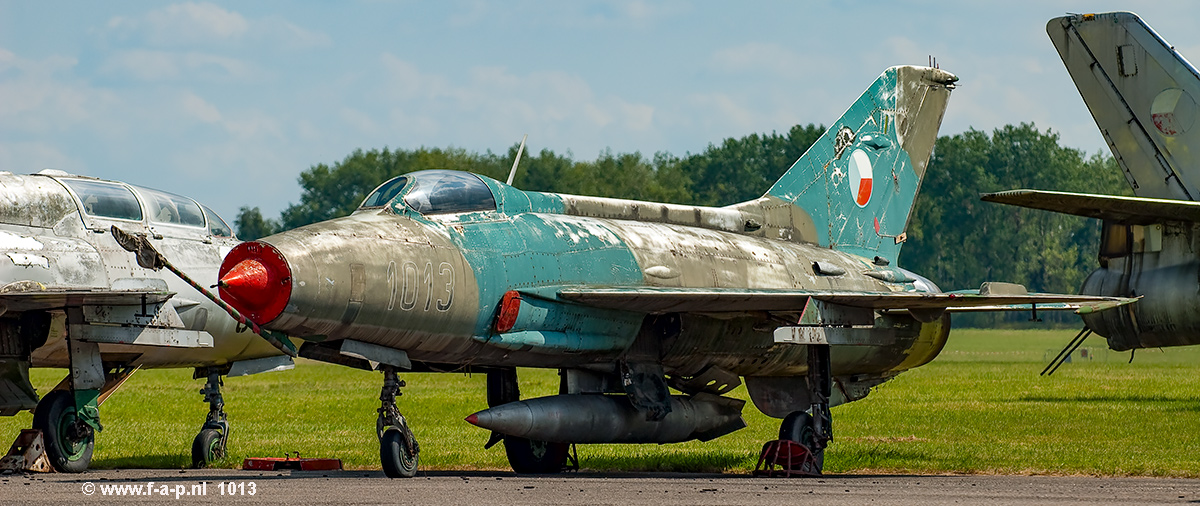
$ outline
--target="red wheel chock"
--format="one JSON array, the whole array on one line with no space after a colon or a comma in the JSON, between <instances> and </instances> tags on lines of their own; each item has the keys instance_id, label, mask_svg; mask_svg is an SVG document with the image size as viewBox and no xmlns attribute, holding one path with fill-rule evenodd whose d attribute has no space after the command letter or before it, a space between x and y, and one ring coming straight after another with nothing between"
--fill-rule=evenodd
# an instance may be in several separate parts
<instances>
[{"instance_id":1,"label":"red wheel chock","mask_svg":"<svg viewBox=\"0 0 1200 506\"><path fill-rule=\"evenodd\" d=\"M776 440L765 443L760 453L753 475L773 477L778 476L788 477L797 476L821 476L820 468L815 458L809 449L802 444L789 440Z\"/></svg>"},{"instance_id":2,"label":"red wheel chock","mask_svg":"<svg viewBox=\"0 0 1200 506\"><path fill-rule=\"evenodd\" d=\"M244 460L242 470L249 470L268 471L281 470L315 471L342 470L342 464L340 459L300 458L299 452L295 452L295 457L274 458L270 457L258 458L248 458Z\"/></svg>"}]
</instances>

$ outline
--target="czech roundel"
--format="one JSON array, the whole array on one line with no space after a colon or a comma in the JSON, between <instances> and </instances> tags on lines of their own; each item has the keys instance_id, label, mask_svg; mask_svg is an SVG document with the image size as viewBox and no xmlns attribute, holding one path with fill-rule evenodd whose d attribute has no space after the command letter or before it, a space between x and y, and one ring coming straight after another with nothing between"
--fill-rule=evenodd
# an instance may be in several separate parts
<instances>
[{"instance_id":1,"label":"czech roundel","mask_svg":"<svg viewBox=\"0 0 1200 506\"><path fill-rule=\"evenodd\" d=\"M856 150L851 154L849 166L850 186L856 204L860 207L865 207L869 202L871 198L873 178L871 163L867 154L862 150Z\"/></svg>"}]
</instances>

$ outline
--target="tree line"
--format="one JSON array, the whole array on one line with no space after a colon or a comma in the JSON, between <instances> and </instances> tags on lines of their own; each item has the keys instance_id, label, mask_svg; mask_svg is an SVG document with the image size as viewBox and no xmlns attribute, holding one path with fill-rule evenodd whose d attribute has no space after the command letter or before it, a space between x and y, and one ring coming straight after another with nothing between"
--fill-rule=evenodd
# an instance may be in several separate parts
<instances>
[{"instance_id":1,"label":"tree line","mask_svg":"<svg viewBox=\"0 0 1200 506\"><path fill-rule=\"evenodd\" d=\"M1062 146L1058 134L1026 123L999 128L990 133L976 130L938 138L907 232L908 238L898 264L929 278L945 290L975 288L985 281L1021 282L1032 291L1075 293L1088 273L1095 269L1099 234L1099 221L981 202L979 193L1021 188L1131 195L1112 157ZM662 151L654 154L601 152L595 160L576 160L548 149L524 156L513 184L521 189L708 206L723 206L760 197L822 134L825 127L811 124L795 126L786 133L753 134L712 144L699 153L676 156ZM280 231L352 213L370 191L387 179L411 171L438 168L463 170L505 180L517 151L516 144L505 153L471 151L461 148L436 148L356 150L337 163L315 165L300 174L300 202L288 206L277 219L265 219L258 208L242 207L236 220L239 238L251 240ZM1024 314L1004 315L985 313L956 318L956 325L988 325L1029 318ZM1049 316L1050 320L1076 325L1078 318L1070 314Z\"/></svg>"}]
</instances>

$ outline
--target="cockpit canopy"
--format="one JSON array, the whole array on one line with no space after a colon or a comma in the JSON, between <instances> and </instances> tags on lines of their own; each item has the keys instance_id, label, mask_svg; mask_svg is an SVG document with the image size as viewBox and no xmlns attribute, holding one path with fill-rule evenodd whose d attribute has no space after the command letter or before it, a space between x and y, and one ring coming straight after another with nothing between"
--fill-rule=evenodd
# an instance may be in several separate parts
<instances>
[{"instance_id":1,"label":"cockpit canopy","mask_svg":"<svg viewBox=\"0 0 1200 506\"><path fill-rule=\"evenodd\" d=\"M447 170L425 170L402 175L387 181L375 189L360 205L360 209L390 207L394 209L402 206L425 215L448 214L482 211L494 211L497 207L495 199L490 188L476 175L466 172Z\"/></svg>"},{"instance_id":2,"label":"cockpit canopy","mask_svg":"<svg viewBox=\"0 0 1200 506\"><path fill-rule=\"evenodd\" d=\"M233 237L233 231L215 212L189 198L156 190L108 181L72 178L58 178L78 196L83 211L88 217L134 221L142 221L145 216L151 224L172 225L201 229L207 227L208 234L218 237ZM140 203L134 191L141 197Z\"/></svg>"}]
</instances>

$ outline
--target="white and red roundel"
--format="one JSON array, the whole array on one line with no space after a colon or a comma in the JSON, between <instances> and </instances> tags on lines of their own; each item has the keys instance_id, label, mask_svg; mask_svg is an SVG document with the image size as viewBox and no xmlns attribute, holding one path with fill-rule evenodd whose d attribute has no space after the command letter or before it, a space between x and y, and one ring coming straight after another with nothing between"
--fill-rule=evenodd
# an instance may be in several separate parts
<instances>
[{"instance_id":1,"label":"white and red roundel","mask_svg":"<svg viewBox=\"0 0 1200 506\"><path fill-rule=\"evenodd\" d=\"M849 165L850 187L855 203L860 207L865 207L870 201L872 192L873 174L871 163L868 156L862 149L851 152Z\"/></svg>"}]
</instances>

